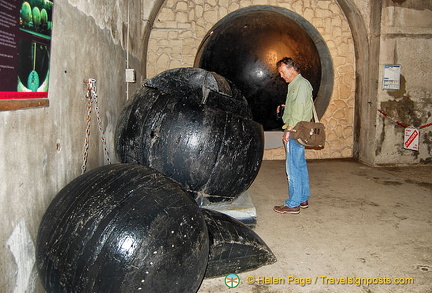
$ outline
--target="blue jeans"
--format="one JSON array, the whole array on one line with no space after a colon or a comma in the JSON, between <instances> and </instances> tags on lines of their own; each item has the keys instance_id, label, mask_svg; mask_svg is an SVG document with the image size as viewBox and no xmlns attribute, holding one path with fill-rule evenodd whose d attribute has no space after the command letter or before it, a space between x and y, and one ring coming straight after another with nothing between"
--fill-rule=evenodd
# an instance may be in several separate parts
<instances>
[{"instance_id":1,"label":"blue jeans","mask_svg":"<svg viewBox=\"0 0 432 293\"><path fill-rule=\"evenodd\" d=\"M307 166L305 155L305 147L301 145L294 140L290 139L286 145L286 171L288 182L288 192L289 198L285 201L285 205L292 208L299 206L301 202L307 201L310 195L310 191L308 171Z\"/></svg>"}]
</instances>

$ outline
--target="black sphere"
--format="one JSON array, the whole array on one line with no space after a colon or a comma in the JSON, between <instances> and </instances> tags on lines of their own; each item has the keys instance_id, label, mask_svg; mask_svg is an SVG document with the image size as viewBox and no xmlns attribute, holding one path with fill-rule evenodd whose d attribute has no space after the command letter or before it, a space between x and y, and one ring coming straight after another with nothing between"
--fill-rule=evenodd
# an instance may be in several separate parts
<instances>
[{"instance_id":1,"label":"black sphere","mask_svg":"<svg viewBox=\"0 0 432 293\"><path fill-rule=\"evenodd\" d=\"M220 75L198 68L179 68L166 71L148 81L135 94L120 116L116 131L116 152L121 162L137 162L156 169L181 184L185 189L203 194L211 201L231 200L243 192L251 185L259 170L262 160L264 144L263 127L253 119L246 100L232 83Z\"/></svg>"},{"instance_id":2,"label":"black sphere","mask_svg":"<svg viewBox=\"0 0 432 293\"><path fill-rule=\"evenodd\" d=\"M126 292L196 292L201 284L207 265L209 250L209 242L205 220L199 208L190 196L176 183L156 171L144 166L135 164L114 164L94 169L78 177L60 191L49 206L41 222L37 238L37 266L41 280L47 292Z\"/></svg>"},{"instance_id":3,"label":"black sphere","mask_svg":"<svg viewBox=\"0 0 432 293\"><path fill-rule=\"evenodd\" d=\"M233 82L247 99L252 111L254 120L262 124L265 130L280 130L283 123L277 120L275 111L277 106L285 102L287 90L287 85L277 73L276 62L285 57L291 57L296 61L301 69L302 75L312 83L315 97L320 87L321 75L321 64L318 51L312 39L298 21L288 16L277 9L267 6L260 6L244 9L229 15L215 25L204 39L198 51L194 66L218 73Z\"/></svg>"}]
</instances>

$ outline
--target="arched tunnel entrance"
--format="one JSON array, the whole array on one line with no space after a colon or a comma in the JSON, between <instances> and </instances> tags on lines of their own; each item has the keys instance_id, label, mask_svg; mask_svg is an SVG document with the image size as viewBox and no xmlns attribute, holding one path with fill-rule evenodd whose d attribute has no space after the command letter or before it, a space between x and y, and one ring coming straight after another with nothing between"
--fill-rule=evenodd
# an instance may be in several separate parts
<instances>
[{"instance_id":1,"label":"arched tunnel entrance","mask_svg":"<svg viewBox=\"0 0 432 293\"><path fill-rule=\"evenodd\" d=\"M313 93L317 110L320 116L324 113L330 99L333 86L333 69L329 52L322 38L313 26L300 16L289 10L270 6L252 6L231 13L214 25L202 41L197 53L194 66L218 73L232 81L241 91L246 98L252 110L254 120L262 124L265 131L280 130L283 122L276 119L275 110L278 105L285 102L287 86L279 76L275 66L276 62L285 56L294 58L302 70L302 75L310 81L314 89Z\"/></svg>"}]
</instances>

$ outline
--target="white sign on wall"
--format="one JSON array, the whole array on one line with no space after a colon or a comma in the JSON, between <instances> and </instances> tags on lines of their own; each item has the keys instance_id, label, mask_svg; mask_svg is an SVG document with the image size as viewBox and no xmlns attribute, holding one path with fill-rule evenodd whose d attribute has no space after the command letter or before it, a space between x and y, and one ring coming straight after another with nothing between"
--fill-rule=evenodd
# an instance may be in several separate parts
<instances>
[{"instance_id":1,"label":"white sign on wall","mask_svg":"<svg viewBox=\"0 0 432 293\"><path fill-rule=\"evenodd\" d=\"M419 147L419 130L415 128L405 128L404 148L406 149L418 151Z\"/></svg>"},{"instance_id":2,"label":"white sign on wall","mask_svg":"<svg viewBox=\"0 0 432 293\"><path fill-rule=\"evenodd\" d=\"M383 90L398 90L401 88L400 87L401 65L394 65L386 64L385 66L384 64L383 77L383 81L382 86Z\"/></svg>"}]
</instances>

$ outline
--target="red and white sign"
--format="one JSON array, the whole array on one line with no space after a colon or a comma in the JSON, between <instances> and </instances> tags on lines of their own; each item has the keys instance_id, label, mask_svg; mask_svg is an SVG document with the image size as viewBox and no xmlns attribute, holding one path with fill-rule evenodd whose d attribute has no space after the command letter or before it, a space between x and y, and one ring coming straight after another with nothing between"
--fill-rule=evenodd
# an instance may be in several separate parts
<instances>
[{"instance_id":1,"label":"red and white sign","mask_svg":"<svg viewBox=\"0 0 432 293\"><path fill-rule=\"evenodd\" d=\"M405 132L404 147L406 149L418 151L419 147L419 130L414 128L405 128Z\"/></svg>"}]
</instances>

